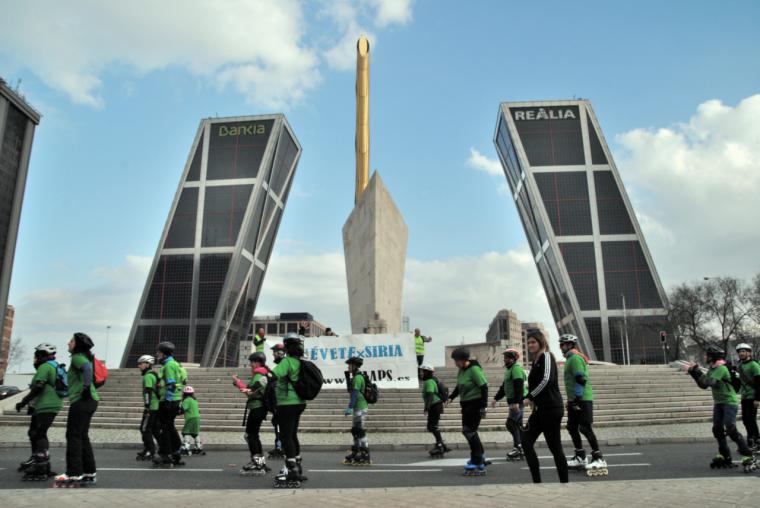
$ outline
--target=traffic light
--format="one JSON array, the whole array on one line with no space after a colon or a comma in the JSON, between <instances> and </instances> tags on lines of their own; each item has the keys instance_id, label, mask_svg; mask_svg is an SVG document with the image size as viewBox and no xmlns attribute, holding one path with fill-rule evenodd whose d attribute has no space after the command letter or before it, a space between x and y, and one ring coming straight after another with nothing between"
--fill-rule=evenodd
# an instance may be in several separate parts
<instances>
[{"instance_id":1,"label":"traffic light","mask_svg":"<svg viewBox=\"0 0 760 508\"><path fill-rule=\"evenodd\" d=\"M660 331L660 339L663 344L666 342L667 335L666 331Z\"/></svg>"}]
</instances>

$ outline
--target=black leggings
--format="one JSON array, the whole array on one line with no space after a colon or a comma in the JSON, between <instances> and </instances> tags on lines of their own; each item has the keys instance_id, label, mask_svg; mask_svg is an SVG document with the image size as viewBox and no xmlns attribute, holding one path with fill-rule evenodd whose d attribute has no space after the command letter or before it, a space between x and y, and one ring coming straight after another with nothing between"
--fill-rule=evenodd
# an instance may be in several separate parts
<instances>
[{"instance_id":1,"label":"black leggings","mask_svg":"<svg viewBox=\"0 0 760 508\"><path fill-rule=\"evenodd\" d=\"M571 437L574 446L577 451L583 450L583 446L581 438L581 434L586 437L591 448L592 452L599 452L599 447L598 442L592 427L593 421L593 401L582 401L577 403L572 403L568 405L568 410L567 429ZM580 409L572 409L574 404Z\"/></svg>"},{"instance_id":2,"label":"black leggings","mask_svg":"<svg viewBox=\"0 0 760 508\"><path fill-rule=\"evenodd\" d=\"M758 410L754 405L754 400L750 399L744 399L741 401L742 415L742 421L746 430L748 443L754 444L755 445L760 444L760 431L758 430L757 417Z\"/></svg>"},{"instance_id":3,"label":"black leggings","mask_svg":"<svg viewBox=\"0 0 760 508\"><path fill-rule=\"evenodd\" d=\"M443 402L438 402L430 407L428 410L427 419L427 428L428 432L432 433L436 441L436 444L443 444L443 440L439 428L439 423L443 410Z\"/></svg>"},{"instance_id":4,"label":"black leggings","mask_svg":"<svg viewBox=\"0 0 760 508\"><path fill-rule=\"evenodd\" d=\"M176 428L174 422L179 410L179 401L173 401L171 402L161 402L158 415L160 432L159 437L159 454L165 456L174 454L178 454L182 446L182 441Z\"/></svg>"},{"instance_id":5,"label":"black leggings","mask_svg":"<svg viewBox=\"0 0 760 508\"><path fill-rule=\"evenodd\" d=\"M300 444L298 440L298 428L301 415L306 408L306 404L291 405L279 406L277 409L278 424L280 428L280 434L286 458L294 458L300 455Z\"/></svg>"},{"instance_id":6,"label":"black leggings","mask_svg":"<svg viewBox=\"0 0 760 508\"><path fill-rule=\"evenodd\" d=\"M542 432L546 442L553 456L560 482L568 483L568 470L566 458L562 449L561 440L561 422L563 415L563 407L540 408L536 407L529 418L527 427L523 433L523 447L526 460L529 466L532 478L534 483L541 483L539 461L533 445Z\"/></svg>"},{"instance_id":7,"label":"black leggings","mask_svg":"<svg viewBox=\"0 0 760 508\"><path fill-rule=\"evenodd\" d=\"M282 449L282 444L280 435L279 424L277 418L277 410L272 411L271 424L272 424L275 437L274 445L276 449Z\"/></svg>"},{"instance_id":8,"label":"black leggings","mask_svg":"<svg viewBox=\"0 0 760 508\"><path fill-rule=\"evenodd\" d=\"M159 440L158 417L158 411L145 409L143 415L140 428L143 443L144 451L150 452L153 456L156 452L156 444Z\"/></svg>"},{"instance_id":9,"label":"black leggings","mask_svg":"<svg viewBox=\"0 0 760 508\"><path fill-rule=\"evenodd\" d=\"M484 449L481 441L479 437L478 430L481 419L481 400L475 400L460 402L462 411L462 433L469 444L471 457L470 460L472 464L478 465L482 463L484 456Z\"/></svg>"},{"instance_id":10,"label":"black leggings","mask_svg":"<svg viewBox=\"0 0 760 508\"><path fill-rule=\"evenodd\" d=\"M55 418L58 413L41 413L33 412L28 433L33 454L47 452L49 448L49 443L47 433Z\"/></svg>"},{"instance_id":11,"label":"black leggings","mask_svg":"<svg viewBox=\"0 0 760 508\"><path fill-rule=\"evenodd\" d=\"M84 400L79 399L70 406L67 420L66 435L67 444L66 453L66 475L71 476L80 476L84 473L91 474L96 472L96 464L88 433L92 417L98 406L98 402L92 399Z\"/></svg>"},{"instance_id":12,"label":"black leggings","mask_svg":"<svg viewBox=\"0 0 760 508\"><path fill-rule=\"evenodd\" d=\"M249 449L252 459L255 455L262 455L263 453L260 437L260 430L262 422L266 419L267 411L263 406L255 409L250 410L248 414L245 431L246 433L246 439Z\"/></svg>"}]
</instances>

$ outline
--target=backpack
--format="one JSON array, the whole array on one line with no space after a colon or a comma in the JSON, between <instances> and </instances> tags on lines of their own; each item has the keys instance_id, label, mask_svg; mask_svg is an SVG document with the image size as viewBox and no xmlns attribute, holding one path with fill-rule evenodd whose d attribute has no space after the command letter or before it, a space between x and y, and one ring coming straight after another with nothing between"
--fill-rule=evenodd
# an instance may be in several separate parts
<instances>
[{"instance_id":1,"label":"backpack","mask_svg":"<svg viewBox=\"0 0 760 508\"><path fill-rule=\"evenodd\" d=\"M436 383L438 391L438 395L440 399L444 402L448 401L449 395L449 390L447 386L441 381L436 377L431 377Z\"/></svg>"},{"instance_id":2,"label":"backpack","mask_svg":"<svg viewBox=\"0 0 760 508\"><path fill-rule=\"evenodd\" d=\"M363 396L368 404L373 404L377 403L379 395L379 390L376 384L369 379L365 374L360 374L364 377L365 383Z\"/></svg>"},{"instance_id":3,"label":"backpack","mask_svg":"<svg viewBox=\"0 0 760 508\"><path fill-rule=\"evenodd\" d=\"M68 375L64 364L59 364L53 360L47 362L56 369L56 378L54 387L56 392L59 397L64 398L68 396Z\"/></svg>"},{"instance_id":4,"label":"backpack","mask_svg":"<svg viewBox=\"0 0 760 508\"><path fill-rule=\"evenodd\" d=\"M305 360L300 360L300 375L298 380L294 382L288 374L287 378L293 386L298 396L303 399L308 400L314 400L319 393L325 380L319 368L312 362Z\"/></svg>"},{"instance_id":5,"label":"backpack","mask_svg":"<svg viewBox=\"0 0 760 508\"><path fill-rule=\"evenodd\" d=\"M93 356L92 362L93 366L93 381L96 389L103 386L107 380L108 376L108 370L104 363L97 359Z\"/></svg>"},{"instance_id":6,"label":"backpack","mask_svg":"<svg viewBox=\"0 0 760 508\"><path fill-rule=\"evenodd\" d=\"M730 363L726 363L726 367L728 368L730 379L730 383L733 388L735 392L739 393L742 387L741 376L739 371L736 366Z\"/></svg>"},{"instance_id":7,"label":"backpack","mask_svg":"<svg viewBox=\"0 0 760 508\"><path fill-rule=\"evenodd\" d=\"M271 370L267 367L269 371L267 375L267 384L263 395L262 402L264 406L268 412L274 413L277 406L277 402L275 390L276 385L274 376L272 375Z\"/></svg>"}]
</instances>

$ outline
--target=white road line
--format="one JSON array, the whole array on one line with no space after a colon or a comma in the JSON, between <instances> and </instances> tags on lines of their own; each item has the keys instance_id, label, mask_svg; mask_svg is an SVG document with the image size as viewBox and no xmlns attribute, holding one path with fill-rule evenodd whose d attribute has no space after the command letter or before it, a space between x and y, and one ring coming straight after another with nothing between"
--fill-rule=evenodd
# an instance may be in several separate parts
<instances>
[{"instance_id":1,"label":"white road line","mask_svg":"<svg viewBox=\"0 0 760 508\"><path fill-rule=\"evenodd\" d=\"M184 471L189 472L223 472L225 469L199 469L179 467L179 468L135 468L109 468L97 467L98 472L103 471L153 471L180 472Z\"/></svg>"},{"instance_id":2,"label":"white road line","mask_svg":"<svg viewBox=\"0 0 760 508\"><path fill-rule=\"evenodd\" d=\"M394 463L383 463L381 464L375 463L372 465L383 467L463 467L469 457L458 458L430 459L428 460L404 464ZM626 453L614 453L604 454L605 458L610 457L637 456L644 455L640 452L630 452ZM506 459L502 457L500 458L488 458L494 463L507 463ZM553 459L553 456L539 456L539 459Z\"/></svg>"},{"instance_id":3,"label":"white road line","mask_svg":"<svg viewBox=\"0 0 760 508\"><path fill-rule=\"evenodd\" d=\"M441 472L443 469L418 469L420 468L412 469L375 469L367 467L369 468L345 469L311 469L307 472L324 473L399 473L422 472Z\"/></svg>"},{"instance_id":4,"label":"white road line","mask_svg":"<svg viewBox=\"0 0 760 508\"><path fill-rule=\"evenodd\" d=\"M649 463L633 463L631 464L608 464L608 468L619 467L649 467L653 465ZM541 466L540 469L547 469L545 470L555 469L555 466ZM528 470L528 467L523 467L522 470ZM572 468L570 471L574 471Z\"/></svg>"},{"instance_id":5,"label":"white road line","mask_svg":"<svg viewBox=\"0 0 760 508\"><path fill-rule=\"evenodd\" d=\"M611 457L634 456L640 456L644 454L640 452L630 452L628 453L604 453L604 458ZM537 458L542 459L553 459L553 456L540 456Z\"/></svg>"}]
</instances>

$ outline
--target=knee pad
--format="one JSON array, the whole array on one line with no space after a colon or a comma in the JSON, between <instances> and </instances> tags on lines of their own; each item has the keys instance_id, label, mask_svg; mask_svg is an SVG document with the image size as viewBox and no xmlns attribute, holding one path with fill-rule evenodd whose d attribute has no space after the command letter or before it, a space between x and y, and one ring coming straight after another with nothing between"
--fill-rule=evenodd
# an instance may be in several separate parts
<instances>
[{"instance_id":1,"label":"knee pad","mask_svg":"<svg viewBox=\"0 0 760 508\"><path fill-rule=\"evenodd\" d=\"M477 436L477 431L476 431L471 428L467 426L464 426L462 430L462 434L463 434L467 441L469 441L473 439Z\"/></svg>"},{"instance_id":2,"label":"knee pad","mask_svg":"<svg viewBox=\"0 0 760 508\"><path fill-rule=\"evenodd\" d=\"M353 437L356 439L360 438L361 436L360 431L362 430L358 427L352 427L350 431Z\"/></svg>"},{"instance_id":3,"label":"knee pad","mask_svg":"<svg viewBox=\"0 0 760 508\"><path fill-rule=\"evenodd\" d=\"M438 430L438 425L428 424L427 427L427 431L430 432L434 432Z\"/></svg>"},{"instance_id":4,"label":"knee pad","mask_svg":"<svg viewBox=\"0 0 760 508\"><path fill-rule=\"evenodd\" d=\"M585 435L590 433L591 429L591 426L586 423L582 423L584 424L579 425L579 431L583 434Z\"/></svg>"},{"instance_id":5,"label":"knee pad","mask_svg":"<svg viewBox=\"0 0 760 508\"><path fill-rule=\"evenodd\" d=\"M509 432L512 433L516 432L520 429L516 421L509 419L508 419L506 423L506 427Z\"/></svg>"},{"instance_id":6,"label":"knee pad","mask_svg":"<svg viewBox=\"0 0 760 508\"><path fill-rule=\"evenodd\" d=\"M713 436L717 439L721 439L725 437L725 432L722 426L713 425L712 430Z\"/></svg>"}]
</instances>

